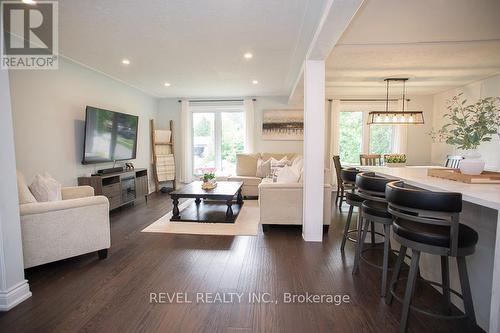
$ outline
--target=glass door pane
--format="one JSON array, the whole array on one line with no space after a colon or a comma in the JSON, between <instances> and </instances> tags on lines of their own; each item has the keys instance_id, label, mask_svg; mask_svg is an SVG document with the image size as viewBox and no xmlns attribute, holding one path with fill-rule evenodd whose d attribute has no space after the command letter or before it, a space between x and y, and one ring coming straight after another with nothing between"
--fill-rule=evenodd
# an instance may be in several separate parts
<instances>
[{"instance_id":1,"label":"glass door pane","mask_svg":"<svg viewBox=\"0 0 500 333\"><path fill-rule=\"evenodd\" d=\"M394 127L387 125L370 125L370 131L369 152L372 154L381 154L379 155L390 154L392 151L392 144Z\"/></svg>"},{"instance_id":2,"label":"glass door pane","mask_svg":"<svg viewBox=\"0 0 500 333\"><path fill-rule=\"evenodd\" d=\"M236 170L236 154L241 153L244 151L244 115L242 112L221 112L221 172L226 175L230 174L234 175Z\"/></svg>"},{"instance_id":3,"label":"glass door pane","mask_svg":"<svg viewBox=\"0 0 500 333\"><path fill-rule=\"evenodd\" d=\"M215 149L215 113L198 113L196 112L192 114L193 118L192 127L193 125L193 171L194 175L200 175L206 172L214 172L216 168Z\"/></svg>"},{"instance_id":4,"label":"glass door pane","mask_svg":"<svg viewBox=\"0 0 500 333\"><path fill-rule=\"evenodd\" d=\"M362 152L363 136L363 112L340 112L339 121L339 153L342 164L346 164L359 165L359 156Z\"/></svg>"}]
</instances>

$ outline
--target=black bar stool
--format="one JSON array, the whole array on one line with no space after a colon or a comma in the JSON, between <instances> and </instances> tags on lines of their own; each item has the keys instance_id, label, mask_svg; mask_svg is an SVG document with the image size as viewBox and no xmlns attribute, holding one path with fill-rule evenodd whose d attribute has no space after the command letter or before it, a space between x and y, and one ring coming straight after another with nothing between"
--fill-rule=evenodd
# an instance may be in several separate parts
<instances>
[{"instance_id":1,"label":"black bar stool","mask_svg":"<svg viewBox=\"0 0 500 333\"><path fill-rule=\"evenodd\" d=\"M354 168L348 169L341 169L341 179L347 192L345 192L346 202L350 206L346 223L345 222L343 238L341 245L341 251L344 252L345 245L347 240L354 242L356 242L356 239L349 236L353 233L357 233L357 230L360 228L361 204L365 200L355 193L355 189L356 175L361 171ZM353 211L354 207L358 207L357 227L354 229L350 229Z\"/></svg>"},{"instance_id":2,"label":"black bar stool","mask_svg":"<svg viewBox=\"0 0 500 333\"><path fill-rule=\"evenodd\" d=\"M369 264L378 268L382 269L381 296L385 298L387 287L387 276L389 268L389 256L391 251L390 246L390 226L392 225L393 217L387 210L387 204L385 198L385 190L386 184L394 180L379 176L372 172L357 173L356 180L356 184L359 196L365 199L361 205L362 217L364 221L364 225L358 229L357 246L353 270L353 274L357 272L359 268L359 260L362 259ZM376 233L374 227L375 223L383 225L384 233L380 236L384 236L384 254L382 267L371 263L362 257L363 245L367 235L368 227L371 226L372 243L374 243L374 238Z\"/></svg>"},{"instance_id":3,"label":"black bar stool","mask_svg":"<svg viewBox=\"0 0 500 333\"><path fill-rule=\"evenodd\" d=\"M478 238L477 232L466 225L459 223L459 215L462 209L462 195L458 193L432 192L410 186L401 181L395 181L386 185L386 198L389 204L388 210L394 217L393 228L394 238L402 245L394 269L390 287L390 293L386 300L389 305L393 297L402 302L402 298L397 297L394 290L398 281L404 257L408 248L412 250L410 269L407 281L400 326L400 332L406 331L410 308L418 312L442 319L451 319L468 318L468 322L472 327L476 322L465 257L474 253ZM450 292L463 299L465 315L456 316L436 314L411 305L411 301L414 293L421 252L437 255L441 256L442 284L430 281L426 281L431 284L442 287L445 305L449 312L450 302ZM450 289L449 282L449 266L448 257L456 257L462 294Z\"/></svg>"}]
</instances>

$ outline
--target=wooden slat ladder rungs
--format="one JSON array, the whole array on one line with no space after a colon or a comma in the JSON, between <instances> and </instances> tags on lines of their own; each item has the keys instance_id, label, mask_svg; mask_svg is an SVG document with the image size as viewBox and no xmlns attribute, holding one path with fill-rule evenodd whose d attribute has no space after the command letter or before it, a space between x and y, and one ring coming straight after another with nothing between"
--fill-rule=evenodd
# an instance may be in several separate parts
<instances>
[{"instance_id":1,"label":"wooden slat ladder rungs","mask_svg":"<svg viewBox=\"0 0 500 333\"><path fill-rule=\"evenodd\" d=\"M152 118L150 121L151 133L152 153L153 173L155 184L156 193L160 190L160 175L163 176L173 174L173 175L173 179L167 179L172 182L173 189L175 190L176 186L175 172L175 164L170 162L175 161L174 149L173 132L173 122L171 119L169 124L170 138L170 142L156 142L156 136L154 120ZM160 158L165 164L165 159L168 161L166 165L169 165L174 167L173 173L171 170L168 171L164 171L165 165L159 166L158 161ZM166 151L164 150L168 148L160 148L166 146L171 147ZM160 166L162 170L159 170Z\"/></svg>"}]
</instances>

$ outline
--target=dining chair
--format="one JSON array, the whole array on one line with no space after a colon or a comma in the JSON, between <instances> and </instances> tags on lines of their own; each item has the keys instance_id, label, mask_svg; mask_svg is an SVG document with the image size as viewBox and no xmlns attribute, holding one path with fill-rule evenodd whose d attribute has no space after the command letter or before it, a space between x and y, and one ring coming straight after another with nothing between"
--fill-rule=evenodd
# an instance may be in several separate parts
<instances>
[{"instance_id":1,"label":"dining chair","mask_svg":"<svg viewBox=\"0 0 500 333\"><path fill-rule=\"evenodd\" d=\"M459 155L447 155L447 158L445 163L445 167L449 168L458 169L460 164L460 161L465 158L464 157Z\"/></svg>"},{"instance_id":2,"label":"dining chair","mask_svg":"<svg viewBox=\"0 0 500 333\"><path fill-rule=\"evenodd\" d=\"M360 154L360 165L363 166L378 166L382 165L382 156L379 154Z\"/></svg>"},{"instance_id":3,"label":"dining chair","mask_svg":"<svg viewBox=\"0 0 500 333\"><path fill-rule=\"evenodd\" d=\"M342 203L344 196L345 198L344 191L344 186L343 181L341 177L341 172L342 168L339 155L334 155L333 158L334 165L336 173L337 181L337 192L336 196L335 203L339 208L340 211L341 209Z\"/></svg>"}]
</instances>

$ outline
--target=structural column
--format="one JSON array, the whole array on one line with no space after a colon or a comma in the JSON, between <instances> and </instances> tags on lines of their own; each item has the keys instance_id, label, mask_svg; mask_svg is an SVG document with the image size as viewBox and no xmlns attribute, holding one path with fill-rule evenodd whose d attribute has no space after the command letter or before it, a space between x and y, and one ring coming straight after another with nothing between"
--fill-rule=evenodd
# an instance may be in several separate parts
<instances>
[{"instance_id":1,"label":"structural column","mask_svg":"<svg viewBox=\"0 0 500 333\"><path fill-rule=\"evenodd\" d=\"M2 184L0 187L0 311L6 311L10 309L31 296L28 284L24 277L24 271L19 209L17 184L16 179L15 151L14 146L8 72L5 70L0 70L0 162L0 174L2 174Z\"/></svg>"},{"instance_id":2,"label":"structural column","mask_svg":"<svg viewBox=\"0 0 500 333\"><path fill-rule=\"evenodd\" d=\"M304 68L304 180L303 203L303 237L305 241L322 242L324 190L325 141L325 62L322 60L306 60Z\"/></svg>"}]
</instances>

